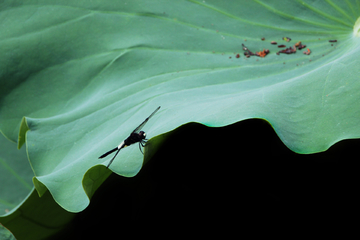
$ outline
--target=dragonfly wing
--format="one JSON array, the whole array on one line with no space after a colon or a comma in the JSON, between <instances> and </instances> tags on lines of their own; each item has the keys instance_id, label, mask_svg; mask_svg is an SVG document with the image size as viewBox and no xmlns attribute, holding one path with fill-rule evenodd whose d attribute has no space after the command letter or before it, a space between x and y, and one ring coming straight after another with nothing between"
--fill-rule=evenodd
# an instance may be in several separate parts
<instances>
[{"instance_id":1,"label":"dragonfly wing","mask_svg":"<svg viewBox=\"0 0 360 240\"><path fill-rule=\"evenodd\" d=\"M135 129L134 130L132 133L136 133L134 132L138 133L143 127L147 122L160 108L160 106L148 117Z\"/></svg>"}]
</instances>

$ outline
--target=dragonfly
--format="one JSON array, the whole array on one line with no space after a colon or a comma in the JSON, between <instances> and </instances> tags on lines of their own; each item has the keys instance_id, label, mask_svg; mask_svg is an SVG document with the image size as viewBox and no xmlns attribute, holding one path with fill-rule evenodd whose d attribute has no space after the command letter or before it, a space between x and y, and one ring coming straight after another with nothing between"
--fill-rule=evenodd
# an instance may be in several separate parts
<instances>
[{"instance_id":1,"label":"dragonfly","mask_svg":"<svg viewBox=\"0 0 360 240\"><path fill-rule=\"evenodd\" d=\"M121 149L131 145L135 143L139 143L139 148L142 153L141 146L143 147L146 145L144 145L148 139L146 139L146 134L143 130L142 132L141 130L148 121L160 108L160 105L154 112L141 123L138 127L133 130L129 136L116 147L105 153L99 157L99 159L103 158L116 151L118 151L116 153L110 161L107 166L108 169L109 167Z\"/></svg>"}]
</instances>

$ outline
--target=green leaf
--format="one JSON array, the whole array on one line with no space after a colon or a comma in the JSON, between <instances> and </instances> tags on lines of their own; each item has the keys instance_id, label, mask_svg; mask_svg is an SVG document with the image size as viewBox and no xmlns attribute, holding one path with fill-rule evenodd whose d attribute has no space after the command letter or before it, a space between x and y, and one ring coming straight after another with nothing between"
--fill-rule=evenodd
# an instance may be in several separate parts
<instances>
[{"instance_id":1,"label":"green leaf","mask_svg":"<svg viewBox=\"0 0 360 240\"><path fill-rule=\"evenodd\" d=\"M0 217L0 222L10 230L18 240L23 239L44 239L66 228L68 223L75 217L74 213L67 212L56 203L48 191L40 198L34 188L22 205L11 214L6 216Z\"/></svg>"},{"instance_id":2,"label":"green leaf","mask_svg":"<svg viewBox=\"0 0 360 240\"><path fill-rule=\"evenodd\" d=\"M26 149L17 150L15 143L11 142L7 139L0 133L0 201L0 217L8 215L15 211L19 206L27 197L33 188L31 180L33 176L32 170L28 162L26 151Z\"/></svg>"},{"instance_id":3,"label":"green leaf","mask_svg":"<svg viewBox=\"0 0 360 240\"><path fill-rule=\"evenodd\" d=\"M0 238L3 240L15 240L15 237L10 233L12 232L10 232L0 224Z\"/></svg>"},{"instance_id":4,"label":"green leaf","mask_svg":"<svg viewBox=\"0 0 360 240\"><path fill-rule=\"evenodd\" d=\"M99 160L98 156L116 146L159 105L161 110L143 127L149 137L165 133L189 122L198 122L210 126L222 126L250 118L262 118L267 120L287 147L298 153L311 153L323 151L342 139L360 137L358 104L360 85L358 79L360 72L358 55L360 50L359 25L360 6L358 1L216 1L105 1L28 1L24 2L9 1L1 3L0 55L0 129L9 138L21 145L24 137L32 168L35 173L34 183L40 195L48 189L61 206L71 212L79 212L89 204L89 197L111 172L103 167L110 159ZM122 150L110 168L118 174L129 177L136 175L143 165L143 158L136 145ZM299 50L294 54L275 54L279 49L271 41L291 46L300 40L312 51L309 56ZM271 53L264 58L243 56L242 43L254 52L268 48ZM151 156L156 150L157 139L153 139L154 148L145 148L145 156ZM292 38L291 42L284 42L283 37ZM338 40L332 45L327 40ZM24 116L20 133L19 125Z\"/></svg>"},{"instance_id":5,"label":"green leaf","mask_svg":"<svg viewBox=\"0 0 360 240\"><path fill-rule=\"evenodd\" d=\"M68 212L61 208L53 199L49 191L46 191L40 199L32 184L33 172L29 164L25 148L17 150L16 144L10 141L0 134L0 223L12 232L10 233L0 225L0 239L16 239L10 234L13 233L17 239L40 239L53 234L63 229L66 225L75 215Z\"/></svg>"}]
</instances>

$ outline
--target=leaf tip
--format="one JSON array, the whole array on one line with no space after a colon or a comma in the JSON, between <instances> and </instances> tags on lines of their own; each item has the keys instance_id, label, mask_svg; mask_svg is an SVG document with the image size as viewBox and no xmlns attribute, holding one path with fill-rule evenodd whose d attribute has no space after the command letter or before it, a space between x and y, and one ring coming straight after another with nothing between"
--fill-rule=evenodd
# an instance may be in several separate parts
<instances>
[{"instance_id":1,"label":"leaf tip","mask_svg":"<svg viewBox=\"0 0 360 240\"><path fill-rule=\"evenodd\" d=\"M25 142L25 135L26 133L29 129L26 118L27 117L23 117L21 122L20 127L18 139L18 149L20 149Z\"/></svg>"}]
</instances>

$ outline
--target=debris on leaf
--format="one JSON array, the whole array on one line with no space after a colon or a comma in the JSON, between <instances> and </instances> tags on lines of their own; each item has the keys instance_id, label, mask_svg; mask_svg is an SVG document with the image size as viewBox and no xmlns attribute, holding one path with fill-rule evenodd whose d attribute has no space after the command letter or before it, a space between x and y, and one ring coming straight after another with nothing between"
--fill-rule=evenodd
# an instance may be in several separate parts
<instances>
[{"instance_id":1,"label":"debris on leaf","mask_svg":"<svg viewBox=\"0 0 360 240\"><path fill-rule=\"evenodd\" d=\"M248 48L243 44L242 43L243 49L244 51L248 51Z\"/></svg>"},{"instance_id":2,"label":"debris on leaf","mask_svg":"<svg viewBox=\"0 0 360 240\"><path fill-rule=\"evenodd\" d=\"M294 45L287 48L285 44L280 44L276 47L281 48L286 48L275 53L278 55L281 53L287 54L291 54L296 53L297 50L300 50L307 47L304 43L303 45L301 41L297 41ZM269 49L264 49L261 51L255 52L255 53L251 51L243 44L242 43L242 47L244 51L244 55L248 58L252 56L264 57L268 54L270 53ZM307 51L303 51L303 54L308 55L312 54L309 48L307 48ZM288 42L292 41L290 37L283 37L282 39L287 42ZM277 45L276 41L269 42L273 45ZM332 43L337 41L335 38L334 40L330 40L328 41ZM262 37L261 40L264 41L266 37ZM236 57L238 58L239 53Z\"/></svg>"},{"instance_id":3,"label":"debris on leaf","mask_svg":"<svg viewBox=\"0 0 360 240\"><path fill-rule=\"evenodd\" d=\"M248 57L256 55L257 54L255 54L248 49L244 44L242 44L243 48L244 52L245 50L244 54L247 58Z\"/></svg>"},{"instance_id":4,"label":"debris on leaf","mask_svg":"<svg viewBox=\"0 0 360 240\"><path fill-rule=\"evenodd\" d=\"M263 51L256 52L255 54L251 51L243 44L242 44L244 52L244 54L248 59L251 56L255 56L264 57L270 52L269 49L263 49Z\"/></svg>"},{"instance_id":5,"label":"debris on leaf","mask_svg":"<svg viewBox=\"0 0 360 240\"><path fill-rule=\"evenodd\" d=\"M287 37L285 37L281 38L287 42L290 42L291 40L291 38Z\"/></svg>"},{"instance_id":6,"label":"debris on leaf","mask_svg":"<svg viewBox=\"0 0 360 240\"><path fill-rule=\"evenodd\" d=\"M329 40L329 42L337 42L337 40Z\"/></svg>"},{"instance_id":7,"label":"debris on leaf","mask_svg":"<svg viewBox=\"0 0 360 240\"><path fill-rule=\"evenodd\" d=\"M306 47L306 45L303 45L300 40L299 42L295 43L293 47L290 47L285 49L278 52L277 53L278 56L281 52L282 53L289 54L296 53L297 49L300 50ZM285 45L278 45L278 47L285 47ZM307 54L308 55L311 53Z\"/></svg>"},{"instance_id":8,"label":"debris on leaf","mask_svg":"<svg viewBox=\"0 0 360 240\"><path fill-rule=\"evenodd\" d=\"M287 48L278 52L277 53L278 56L280 53L291 54L296 52L296 47L291 47Z\"/></svg>"},{"instance_id":9,"label":"debris on leaf","mask_svg":"<svg viewBox=\"0 0 360 240\"><path fill-rule=\"evenodd\" d=\"M307 48L307 51L302 52L307 55L310 55L311 52L309 48Z\"/></svg>"},{"instance_id":10,"label":"debris on leaf","mask_svg":"<svg viewBox=\"0 0 360 240\"><path fill-rule=\"evenodd\" d=\"M294 47L298 48L300 51L301 49L306 47L306 45L302 45L301 41L300 41L296 43L295 43Z\"/></svg>"},{"instance_id":11,"label":"debris on leaf","mask_svg":"<svg viewBox=\"0 0 360 240\"><path fill-rule=\"evenodd\" d=\"M265 57L270 51L267 49L262 50L264 51L256 52L256 55L260 57Z\"/></svg>"}]
</instances>

